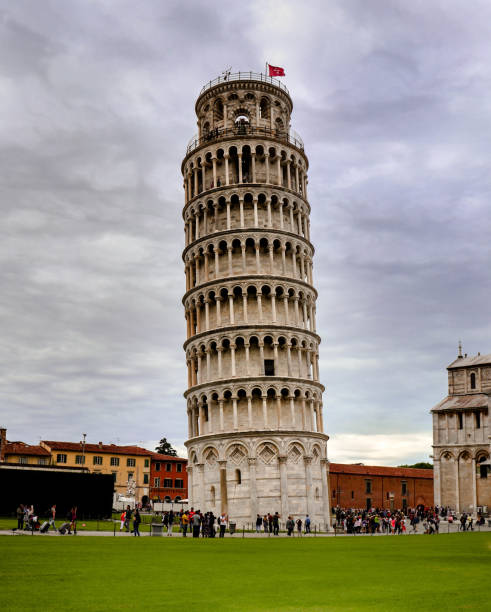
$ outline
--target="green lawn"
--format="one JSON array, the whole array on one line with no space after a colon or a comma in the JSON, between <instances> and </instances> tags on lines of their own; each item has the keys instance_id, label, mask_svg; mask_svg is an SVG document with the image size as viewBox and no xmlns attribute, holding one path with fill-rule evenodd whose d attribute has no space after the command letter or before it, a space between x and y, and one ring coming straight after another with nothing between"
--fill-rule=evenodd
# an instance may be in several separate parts
<instances>
[{"instance_id":1,"label":"green lawn","mask_svg":"<svg viewBox=\"0 0 491 612\"><path fill-rule=\"evenodd\" d=\"M490 610L491 533L466 533L435 536L401 536L337 538L251 539L236 537L223 539L143 538L8 536L0 537L0 605L2 610L22 610L31 609L55 611L95 611L160 609L199 610L353 610Z\"/></svg>"}]
</instances>

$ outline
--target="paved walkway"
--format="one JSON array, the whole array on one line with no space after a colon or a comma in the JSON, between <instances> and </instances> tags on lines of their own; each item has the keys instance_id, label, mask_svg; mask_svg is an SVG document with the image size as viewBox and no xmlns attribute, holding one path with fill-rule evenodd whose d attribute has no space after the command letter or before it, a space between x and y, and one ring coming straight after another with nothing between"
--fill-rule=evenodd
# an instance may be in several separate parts
<instances>
[{"instance_id":1,"label":"paved walkway","mask_svg":"<svg viewBox=\"0 0 491 612\"><path fill-rule=\"evenodd\" d=\"M396 536L382 533L370 534L346 534L332 531L328 533L312 533L308 535L304 534L298 536L296 531L292 538L304 537L308 538L321 537L394 537ZM39 537L74 537L65 533L65 536L51 530L47 534L42 534L38 532L20 531L12 529L8 530L0 530L0 535L9 535ZM134 537L132 533L115 531L99 531L79 530L76 536L123 537ZM273 536L272 534L243 532L239 530L232 536L227 532L225 538L242 538L265 539L279 537L288 538L287 534L282 532L277 536ZM442 534L459 532L458 525L454 524L450 525L442 521L440 524L440 533ZM423 527L420 523L416 532L412 532L412 527L409 527L407 531L403 536L419 535L424 535ZM484 527L475 527L473 531L491 532L491 527L487 525ZM175 539L184 539L181 533L175 532L172 537ZM143 532L140 537L148 537L152 534L148 532ZM186 539L193 539L189 531ZM166 534L159 537L167 538Z\"/></svg>"}]
</instances>

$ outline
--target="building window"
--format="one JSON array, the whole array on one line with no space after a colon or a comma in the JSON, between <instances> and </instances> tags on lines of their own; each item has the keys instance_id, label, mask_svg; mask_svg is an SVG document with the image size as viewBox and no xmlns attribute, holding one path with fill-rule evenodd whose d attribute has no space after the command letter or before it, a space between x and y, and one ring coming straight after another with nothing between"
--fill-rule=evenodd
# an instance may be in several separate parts
<instances>
[{"instance_id":1,"label":"building window","mask_svg":"<svg viewBox=\"0 0 491 612\"><path fill-rule=\"evenodd\" d=\"M461 430L463 429L463 414L464 413L460 412L458 414L458 429Z\"/></svg>"},{"instance_id":2,"label":"building window","mask_svg":"<svg viewBox=\"0 0 491 612\"><path fill-rule=\"evenodd\" d=\"M144 463L144 467L147 468L150 466L150 461L149 459L145 459Z\"/></svg>"},{"instance_id":3,"label":"building window","mask_svg":"<svg viewBox=\"0 0 491 612\"><path fill-rule=\"evenodd\" d=\"M354 499L354 491L351 491L351 499Z\"/></svg>"},{"instance_id":4,"label":"building window","mask_svg":"<svg viewBox=\"0 0 491 612\"><path fill-rule=\"evenodd\" d=\"M19 464L28 464L28 457L21 457L23 456L19 457Z\"/></svg>"},{"instance_id":5,"label":"building window","mask_svg":"<svg viewBox=\"0 0 491 612\"><path fill-rule=\"evenodd\" d=\"M155 471L160 471L161 466L160 462L156 462L155 465Z\"/></svg>"},{"instance_id":6,"label":"building window","mask_svg":"<svg viewBox=\"0 0 491 612\"><path fill-rule=\"evenodd\" d=\"M336 496L336 492L333 488L332 495L332 497L335 498Z\"/></svg>"},{"instance_id":7,"label":"building window","mask_svg":"<svg viewBox=\"0 0 491 612\"><path fill-rule=\"evenodd\" d=\"M146 472L143 476L143 484L148 484L149 482L149 474L147 473Z\"/></svg>"},{"instance_id":8,"label":"building window","mask_svg":"<svg viewBox=\"0 0 491 612\"><path fill-rule=\"evenodd\" d=\"M483 479L487 479L488 475L488 466L486 465L481 465L479 466L480 470L480 478Z\"/></svg>"},{"instance_id":9,"label":"building window","mask_svg":"<svg viewBox=\"0 0 491 612\"><path fill-rule=\"evenodd\" d=\"M367 498L366 501L366 509L369 510L370 510L372 506L372 502L371 498Z\"/></svg>"},{"instance_id":10,"label":"building window","mask_svg":"<svg viewBox=\"0 0 491 612\"><path fill-rule=\"evenodd\" d=\"M370 480L365 480L365 492L366 494L370 494L372 491L372 481Z\"/></svg>"},{"instance_id":11,"label":"building window","mask_svg":"<svg viewBox=\"0 0 491 612\"><path fill-rule=\"evenodd\" d=\"M402 481L401 483L401 487L402 491L401 492L402 496L406 496L407 494L407 483L406 481Z\"/></svg>"},{"instance_id":12,"label":"building window","mask_svg":"<svg viewBox=\"0 0 491 612\"><path fill-rule=\"evenodd\" d=\"M117 457L111 457L110 461L110 465L114 467L120 465L120 459Z\"/></svg>"},{"instance_id":13,"label":"building window","mask_svg":"<svg viewBox=\"0 0 491 612\"><path fill-rule=\"evenodd\" d=\"M117 479L117 472L113 471L112 474L113 478L113 482L116 483Z\"/></svg>"},{"instance_id":14,"label":"building window","mask_svg":"<svg viewBox=\"0 0 491 612\"><path fill-rule=\"evenodd\" d=\"M81 465L85 464L85 456L83 455L76 455L75 459L75 463L79 465Z\"/></svg>"},{"instance_id":15,"label":"building window","mask_svg":"<svg viewBox=\"0 0 491 612\"><path fill-rule=\"evenodd\" d=\"M470 388L472 389L476 389L476 377L475 373L471 373L470 376Z\"/></svg>"},{"instance_id":16,"label":"building window","mask_svg":"<svg viewBox=\"0 0 491 612\"><path fill-rule=\"evenodd\" d=\"M160 477L155 477L154 480L154 487L156 488L160 488Z\"/></svg>"},{"instance_id":17,"label":"building window","mask_svg":"<svg viewBox=\"0 0 491 612\"><path fill-rule=\"evenodd\" d=\"M127 467L135 467L136 465L136 460L133 458L127 458Z\"/></svg>"},{"instance_id":18,"label":"building window","mask_svg":"<svg viewBox=\"0 0 491 612\"><path fill-rule=\"evenodd\" d=\"M101 456L94 456L93 459L93 465L102 465L103 463L103 457Z\"/></svg>"},{"instance_id":19,"label":"building window","mask_svg":"<svg viewBox=\"0 0 491 612\"><path fill-rule=\"evenodd\" d=\"M406 511L407 509L407 501L404 497L402 500L402 502L403 510Z\"/></svg>"},{"instance_id":20,"label":"building window","mask_svg":"<svg viewBox=\"0 0 491 612\"><path fill-rule=\"evenodd\" d=\"M182 464L178 463L177 465L176 463L176 471L179 473L183 472L182 471Z\"/></svg>"},{"instance_id":21,"label":"building window","mask_svg":"<svg viewBox=\"0 0 491 612\"><path fill-rule=\"evenodd\" d=\"M166 463L166 465L165 469L167 472L171 472L172 470L172 464L170 463Z\"/></svg>"},{"instance_id":22,"label":"building window","mask_svg":"<svg viewBox=\"0 0 491 612\"><path fill-rule=\"evenodd\" d=\"M236 482L239 486L241 483L241 471L238 469L235 470L235 476Z\"/></svg>"},{"instance_id":23,"label":"building window","mask_svg":"<svg viewBox=\"0 0 491 612\"><path fill-rule=\"evenodd\" d=\"M132 481L134 476L134 473L132 472L128 472L128 482Z\"/></svg>"},{"instance_id":24,"label":"building window","mask_svg":"<svg viewBox=\"0 0 491 612\"><path fill-rule=\"evenodd\" d=\"M164 479L164 488L172 488L172 479Z\"/></svg>"},{"instance_id":25,"label":"building window","mask_svg":"<svg viewBox=\"0 0 491 612\"><path fill-rule=\"evenodd\" d=\"M175 488L184 488L184 484L182 479L176 479L175 482Z\"/></svg>"},{"instance_id":26,"label":"building window","mask_svg":"<svg viewBox=\"0 0 491 612\"><path fill-rule=\"evenodd\" d=\"M275 374L274 360L266 359L264 361L264 375L267 376L274 376Z\"/></svg>"},{"instance_id":27,"label":"building window","mask_svg":"<svg viewBox=\"0 0 491 612\"><path fill-rule=\"evenodd\" d=\"M57 454L57 463L67 463L67 455L65 454Z\"/></svg>"},{"instance_id":28,"label":"building window","mask_svg":"<svg viewBox=\"0 0 491 612\"><path fill-rule=\"evenodd\" d=\"M476 411L475 414L475 423L476 429L480 429L481 425L480 411Z\"/></svg>"},{"instance_id":29,"label":"building window","mask_svg":"<svg viewBox=\"0 0 491 612\"><path fill-rule=\"evenodd\" d=\"M48 458L46 457L42 457L38 459L38 465L48 465Z\"/></svg>"}]
</instances>

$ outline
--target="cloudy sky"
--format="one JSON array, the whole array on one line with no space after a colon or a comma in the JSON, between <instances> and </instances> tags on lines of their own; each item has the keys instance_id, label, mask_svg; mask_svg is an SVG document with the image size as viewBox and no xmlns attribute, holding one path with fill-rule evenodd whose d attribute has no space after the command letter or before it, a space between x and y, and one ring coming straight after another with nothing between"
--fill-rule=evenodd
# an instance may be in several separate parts
<instances>
[{"instance_id":1,"label":"cloudy sky","mask_svg":"<svg viewBox=\"0 0 491 612\"><path fill-rule=\"evenodd\" d=\"M292 125L303 138L310 161L309 192L316 281L319 292L317 328L322 337L320 365L331 460L393 465L427 459L431 451L430 408L446 395L446 366L455 358L459 338L468 354L491 353L490 295L491 9L490 2L355 0L217 2L158 0L0 0L0 202L1 210L0 273L0 423L8 428L8 439L37 443L41 438L77 441L85 431L90 442L135 443L151 447L163 435L181 448L188 429L183 394L187 380L183 347L185 328L181 298L184 291L181 159L195 130L194 101L203 84L226 69L262 71L266 62L284 67L294 106Z\"/></svg>"}]
</instances>

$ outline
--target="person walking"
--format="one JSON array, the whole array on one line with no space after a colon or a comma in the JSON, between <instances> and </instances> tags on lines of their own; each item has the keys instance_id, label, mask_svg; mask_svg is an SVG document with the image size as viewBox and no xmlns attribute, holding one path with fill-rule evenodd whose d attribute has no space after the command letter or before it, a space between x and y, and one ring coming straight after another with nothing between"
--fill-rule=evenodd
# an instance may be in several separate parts
<instances>
[{"instance_id":1,"label":"person walking","mask_svg":"<svg viewBox=\"0 0 491 612\"><path fill-rule=\"evenodd\" d=\"M228 519L228 517L226 513L222 513L219 518L219 522L220 532L219 537L222 538L224 537Z\"/></svg>"},{"instance_id":2,"label":"person walking","mask_svg":"<svg viewBox=\"0 0 491 612\"><path fill-rule=\"evenodd\" d=\"M133 520L133 530L134 536L140 536L139 528L141 521L141 517L138 509L136 509L135 512Z\"/></svg>"},{"instance_id":3,"label":"person walking","mask_svg":"<svg viewBox=\"0 0 491 612\"><path fill-rule=\"evenodd\" d=\"M291 537L294 529L294 521L292 517L288 515L288 519L286 523L287 535Z\"/></svg>"},{"instance_id":4,"label":"person walking","mask_svg":"<svg viewBox=\"0 0 491 612\"><path fill-rule=\"evenodd\" d=\"M126 519L126 512L127 511L123 510L120 516L120 532L122 531L125 525Z\"/></svg>"},{"instance_id":5,"label":"person walking","mask_svg":"<svg viewBox=\"0 0 491 612\"><path fill-rule=\"evenodd\" d=\"M53 504L53 505L50 510L49 515L49 526L53 526L53 528L56 532L55 518L56 520L56 504Z\"/></svg>"},{"instance_id":6,"label":"person walking","mask_svg":"<svg viewBox=\"0 0 491 612\"><path fill-rule=\"evenodd\" d=\"M18 530L22 530L24 525L24 508L23 504L21 504L17 507L16 511L17 523L17 528Z\"/></svg>"}]
</instances>

